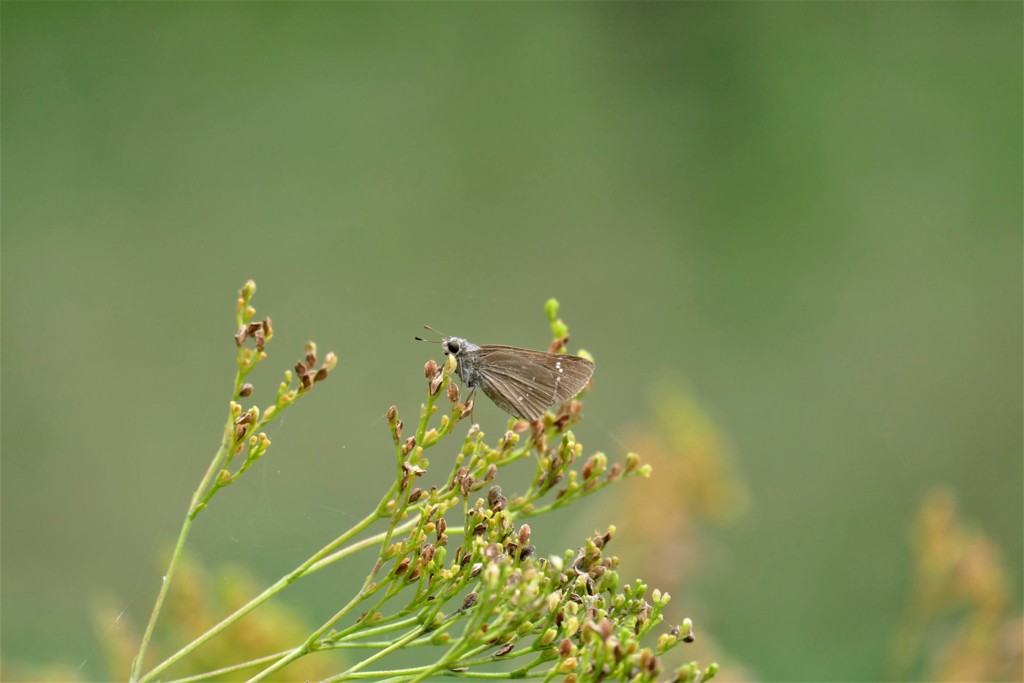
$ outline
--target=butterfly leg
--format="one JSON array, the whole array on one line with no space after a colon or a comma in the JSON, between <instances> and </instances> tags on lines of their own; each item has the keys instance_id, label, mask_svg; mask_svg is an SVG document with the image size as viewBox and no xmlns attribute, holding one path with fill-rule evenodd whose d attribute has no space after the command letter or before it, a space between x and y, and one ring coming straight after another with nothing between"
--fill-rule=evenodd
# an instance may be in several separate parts
<instances>
[{"instance_id":1,"label":"butterfly leg","mask_svg":"<svg viewBox=\"0 0 1024 683\"><path fill-rule=\"evenodd\" d=\"M466 397L465 405L469 406L469 411L468 416L472 424L473 419L473 415L475 406L474 399L477 387L473 386L467 398Z\"/></svg>"}]
</instances>

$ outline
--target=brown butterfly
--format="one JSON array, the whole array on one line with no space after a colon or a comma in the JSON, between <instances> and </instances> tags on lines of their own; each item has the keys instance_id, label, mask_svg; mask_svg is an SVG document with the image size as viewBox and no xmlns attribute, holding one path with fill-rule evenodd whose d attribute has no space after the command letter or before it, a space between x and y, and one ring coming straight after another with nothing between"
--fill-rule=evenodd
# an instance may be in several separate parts
<instances>
[{"instance_id":1,"label":"brown butterfly","mask_svg":"<svg viewBox=\"0 0 1024 683\"><path fill-rule=\"evenodd\" d=\"M558 354L503 345L477 345L463 338L444 336L441 342L444 353L455 357L458 363L456 372L465 385L474 391L479 387L500 408L513 416L531 421L539 420L551 406L574 397L586 386L592 375L595 367L592 361L578 356Z\"/></svg>"}]
</instances>

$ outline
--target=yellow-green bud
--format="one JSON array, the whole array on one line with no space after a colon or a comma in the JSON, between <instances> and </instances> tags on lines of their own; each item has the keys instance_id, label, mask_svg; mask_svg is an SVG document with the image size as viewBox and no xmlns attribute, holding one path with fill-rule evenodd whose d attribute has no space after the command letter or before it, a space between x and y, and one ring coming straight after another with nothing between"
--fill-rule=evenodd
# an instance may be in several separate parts
<instances>
[{"instance_id":1,"label":"yellow-green bud","mask_svg":"<svg viewBox=\"0 0 1024 683\"><path fill-rule=\"evenodd\" d=\"M557 668L559 673L569 673L575 670L578 665L578 660L574 657L568 657L560 662Z\"/></svg>"}]
</instances>

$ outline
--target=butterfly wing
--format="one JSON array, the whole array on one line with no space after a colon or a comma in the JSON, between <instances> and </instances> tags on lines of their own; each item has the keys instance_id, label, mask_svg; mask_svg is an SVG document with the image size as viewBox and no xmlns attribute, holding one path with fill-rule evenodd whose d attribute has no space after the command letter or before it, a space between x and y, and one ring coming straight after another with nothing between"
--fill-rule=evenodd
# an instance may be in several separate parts
<instances>
[{"instance_id":1,"label":"butterfly wing","mask_svg":"<svg viewBox=\"0 0 1024 683\"><path fill-rule=\"evenodd\" d=\"M517 417L533 421L540 419L549 407L577 395L586 385L593 373L594 365L591 361L577 356L563 355L499 345L483 345L477 353L476 368L482 380L481 385L485 394L503 410Z\"/></svg>"}]
</instances>

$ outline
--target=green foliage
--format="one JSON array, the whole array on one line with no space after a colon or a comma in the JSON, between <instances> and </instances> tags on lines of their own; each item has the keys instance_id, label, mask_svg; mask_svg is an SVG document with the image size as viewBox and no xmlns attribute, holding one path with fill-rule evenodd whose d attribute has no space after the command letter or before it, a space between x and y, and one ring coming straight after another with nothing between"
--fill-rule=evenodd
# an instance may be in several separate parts
<instances>
[{"instance_id":1,"label":"green foliage","mask_svg":"<svg viewBox=\"0 0 1024 683\"><path fill-rule=\"evenodd\" d=\"M570 428L582 419L580 397L557 407L535 423L511 419L507 430L491 443L477 424L470 425L460 443L452 432L472 414L472 402L463 402L453 381L457 360L451 355L442 367L432 360L425 364L426 396L409 437L397 406L386 413L394 451L394 480L370 514L262 592L163 661L144 668L145 655L191 525L216 494L238 479L266 453L271 443L260 430L331 374L337 358L329 353L318 370L314 343L281 384L274 405L262 409L241 405L253 390L244 379L267 355L265 348L274 333L269 317L257 322L251 300L256 288L250 280L240 292L237 310L238 371L222 444L193 498L152 616L132 667L132 681L151 681L293 583L356 552L375 550L377 559L360 589L327 620L288 650L230 663L180 681L247 672L253 682L273 677L297 660L322 652L343 650L367 654L325 680L422 681L434 676L541 679L654 681L662 673L660 656L683 642L693 642L691 620L669 629L660 628L669 595L654 589L649 596L643 581L623 582L617 572L618 558L606 552L615 527L588 538L559 557L538 558L528 519L572 504L624 478L650 475L635 453L612 465L602 452L583 459L584 448ZM524 493L506 496L498 482L503 470L523 461L534 465L532 481ZM672 681L706 681L717 671L716 663L702 669L693 661L668 675ZM558 317L558 304L552 298L546 306L556 348L568 341L568 327ZM412 668L387 668L386 657L398 650L422 652L422 663ZM448 449L438 457L451 464L443 478L436 477L427 453L441 445ZM641 642L659 629L654 647Z\"/></svg>"}]
</instances>

